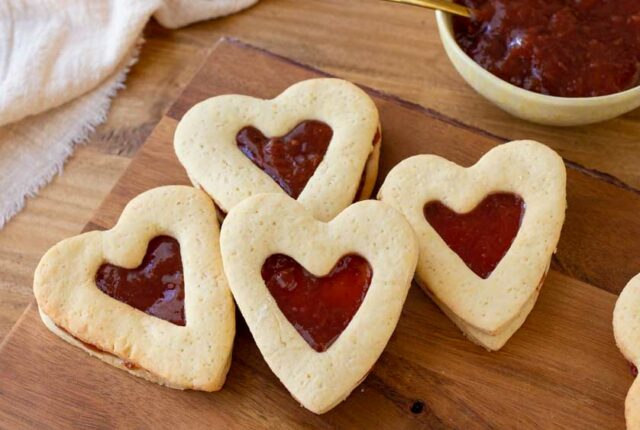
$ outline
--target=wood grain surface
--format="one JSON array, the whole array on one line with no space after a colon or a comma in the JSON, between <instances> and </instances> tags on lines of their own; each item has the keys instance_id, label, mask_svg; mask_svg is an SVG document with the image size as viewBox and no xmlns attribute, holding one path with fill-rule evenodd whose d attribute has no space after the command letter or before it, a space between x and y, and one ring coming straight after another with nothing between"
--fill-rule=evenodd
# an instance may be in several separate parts
<instances>
[{"instance_id":1,"label":"wood grain surface","mask_svg":"<svg viewBox=\"0 0 640 430\"><path fill-rule=\"evenodd\" d=\"M569 212L557 255L538 302L525 324L499 353L490 353L464 339L457 329L417 287L412 288L396 331L373 371L346 401L325 415L317 416L298 406L267 367L240 317L233 362L225 388L219 393L178 392L142 381L89 357L50 334L40 322L33 304L0 347L0 393L6 401L0 402L0 423L9 428L112 427L203 428L293 428L308 427L331 428L543 428L592 429L624 428L623 401L632 379L628 366L615 347L611 327L611 316L616 296L629 274L638 267L640 220L631 216L640 210L640 194L614 180L567 161ZM201 70L162 120L86 228L110 228L116 221L122 208L131 197L153 186L187 182L186 174L175 158L171 142L178 118L195 102L216 94L239 93L271 98L295 81L319 75L317 71L230 40L219 44ZM380 179L402 158L417 153L435 153L467 166L502 140L485 131L465 126L441 114L378 92L370 91L380 111L384 133ZM416 401L424 402L423 410L412 409Z\"/></svg>"}]
</instances>

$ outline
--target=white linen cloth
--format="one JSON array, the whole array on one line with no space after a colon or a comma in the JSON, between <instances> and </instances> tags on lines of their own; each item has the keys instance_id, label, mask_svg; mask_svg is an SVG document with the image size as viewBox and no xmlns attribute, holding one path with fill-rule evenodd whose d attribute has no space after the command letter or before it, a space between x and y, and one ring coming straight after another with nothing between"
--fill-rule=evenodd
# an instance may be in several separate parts
<instances>
[{"instance_id":1,"label":"white linen cloth","mask_svg":"<svg viewBox=\"0 0 640 430\"><path fill-rule=\"evenodd\" d=\"M254 4L258 0L0 0L0 228L23 207L25 198L34 194L62 169L64 162L71 154L75 145L85 140L90 132L106 119L111 99L123 84L130 66L136 61L143 28L152 15L165 27L176 28L198 21L231 14Z\"/></svg>"}]
</instances>

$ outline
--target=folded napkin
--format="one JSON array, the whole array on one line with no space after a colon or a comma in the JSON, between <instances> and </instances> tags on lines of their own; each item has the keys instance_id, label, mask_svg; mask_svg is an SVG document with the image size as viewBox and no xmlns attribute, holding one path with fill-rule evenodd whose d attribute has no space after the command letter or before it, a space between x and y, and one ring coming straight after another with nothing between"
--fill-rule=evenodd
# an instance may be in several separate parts
<instances>
[{"instance_id":1,"label":"folded napkin","mask_svg":"<svg viewBox=\"0 0 640 430\"><path fill-rule=\"evenodd\" d=\"M231 14L254 4L258 0L1 0L0 8L0 228L23 207L25 198L34 194L60 170L76 144L84 141L92 130L105 120L111 99L123 84L129 68L137 59L143 27L152 16L164 27L175 28L198 21Z\"/></svg>"}]
</instances>

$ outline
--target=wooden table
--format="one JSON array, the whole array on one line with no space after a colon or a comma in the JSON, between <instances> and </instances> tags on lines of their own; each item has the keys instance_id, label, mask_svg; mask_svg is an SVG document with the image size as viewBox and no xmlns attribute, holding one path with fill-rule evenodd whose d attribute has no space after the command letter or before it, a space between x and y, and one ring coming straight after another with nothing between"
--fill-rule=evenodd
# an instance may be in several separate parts
<instances>
[{"instance_id":1,"label":"wooden table","mask_svg":"<svg viewBox=\"0 0 640 430\"><path fill-rule=\"evenodd\" d=\"M79 232L129 163L130 159L181 90L195 73L208 50L223 35L233 36L353 81L388 92L510 139L533 138L549 144L567 158L579 162L594 175L613 175L640 193L640 110L603 124L561 129L534 125L513 118L488 103L463 82L448 61L440 44L432 12L377 0L264 0L255 7L233 17L194 25L177 31L165 30L152 21L145 30L146 41L138 64L133 68L127 81L127 89L121 91L114 100L108 120L90 139L87 146L79 149L68 163L63 174L27 204L26 209L10 222L0 233L0 340L4 337L32 298L31 288L33 271L43 252L58 240Z\"/></svg>"},{"instance_id":2,"label":"wooden table","mask_svg":"<svg viewBox=\"0 0 640 430\"><path fill-rule=\"evenodd\" d=\"M640 195L567 160L567 211L562 236L536 307L523 326L500 352L490 353L466 340L455 326L415 284L411 289L393 336L371 372L346 401L320 417L300 407L270 371L239 313L231 367L223 391L210 395L193 391L182 392L147 383L90 358L56 338L43 326L33 301L0 347L0 409L0 426L11 428L66 428L80 425L89 428L129 428L150 427L208 428L222 425L234 428L260 428L276 422L279 428L431 428L472 429L499 428L622 429L624 398L633 379L628 364L616 348L611 329L611 314L618 293L640 265ZM204 64L146 140L85 228L90 231L112 228L127 203L138 194L156 186L190 183L185 171L176 158L172 143L177 123L194 104L205 98L222 94L250 94L262 98L272 98L297 81L319 76L322 72L227 37L216 44ZM368 89L378 109L384 134L377 183L382 183L391 168L412 155L428 152L467 166L504 140L397 97Z\"/></svg>"}]
</instances>

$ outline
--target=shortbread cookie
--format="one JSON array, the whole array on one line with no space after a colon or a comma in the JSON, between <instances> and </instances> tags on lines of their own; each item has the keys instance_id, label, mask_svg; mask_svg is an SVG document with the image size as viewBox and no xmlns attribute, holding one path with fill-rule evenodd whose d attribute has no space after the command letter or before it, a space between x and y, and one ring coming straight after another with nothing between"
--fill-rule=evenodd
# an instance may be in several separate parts
<instances>
[{"instance_id":1,"label":"shortbread cookie","mask_svg":"<svg viewBox=\"0 0 640 430\"><path fill-rule=\"evenodd\" d=\"M225 219L221 235L221 246L226 274L235 299L266 362L293 396L306 408L318 414L326 412L345 399L354 388L366 377L385 347L397 323L414 273L418 250L416 241L410 226L400 213L383 203L370 200L351 205L329 223L319 221L298 202L280 193L258 195L245 200L234 208Z\"/></svg>"},{"instance_id":2,"label":"shortbread cookie","mask_svg":"<svg viewBox=\"0 0 640 430\"><path fill-rule=\"evenodd\" d=\"M301 202L318 219L328 221L354 201L369 198L376 181L381 138L377 108L369 96L355 85L340 79L323 78L297 82L273 100L263 100L241 95L224 95L211 98L192 107L184 116L178 125L174 139L176 153L194 185L203 189L213 198L220 211L224 214L241 201L255 194L284 192Z\"/></svg>"},{"instance_id":3,"label":"shortbread cookie","mask_svg":"<svg viewBox=\"0 0 640 430\"><path fill-rule=\"evenodd\" d=\"M621 293L616 303L613 316L613 326L616 343L618 347L627 360L637 367L640 366L640 273L633 278L628 283ZM627 429L634 430L640 429L640 378L636 378L627 395L625 402L625 414Z\"/></svg>"},{"instance_id":4,"label":"shortbread cookie","mask_svg":"<svg viewBox=\"0 0 640 430\"><path fill-rule=\"evenodd\" d=\"M420 252L416 275L417 282L425 291L471 340L491 350L499 350L522 324L534 305L558 241L566 210L566 172L562 159L548 147L533 141L514 141L494 148L470 168L464 168L435 155L419 155L406 159L392 169L381 188L378 198L401 211L413 227L419 240Z\"/></svg>"},{"instance_id":5,"label":"shortbread cookie","mask_svg":"<svg viewBox=\"0 0 640 430\"><path fill-rule=\"evenodd\" d=\"M142 378L174 388L213 391L222 388L230 363L235 327L234 304L223 273L219 245L219 229L213 204L205 193L186 186L167 186L148 191L134 198L125 208L116 226L109 231L94 231L64 240L53 247L42 258L35 272L34 291L43 322L54 333L93 356Z\"/></svg>"}]
</instances>

